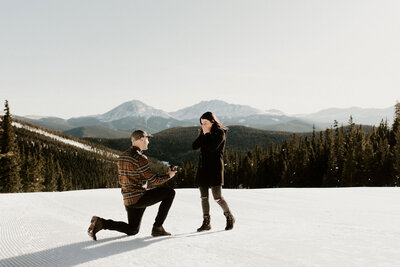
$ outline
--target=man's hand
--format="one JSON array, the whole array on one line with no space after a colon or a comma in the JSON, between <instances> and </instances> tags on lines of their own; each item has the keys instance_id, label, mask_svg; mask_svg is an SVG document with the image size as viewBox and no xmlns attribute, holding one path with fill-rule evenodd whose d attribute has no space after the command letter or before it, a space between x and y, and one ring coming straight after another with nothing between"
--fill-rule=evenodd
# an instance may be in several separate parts
<instances>
[{"instance_id":1,"label":"man's hand","mask_svg":"<svg viewBox=\"0 0 400 267\"><path fill-rule=\"evenodd\" d=\"M173 178L177 172L177 170L173 171L172 172L171 168L168 169L168 174L170 178Z\"/></svg>"}]
</instances>

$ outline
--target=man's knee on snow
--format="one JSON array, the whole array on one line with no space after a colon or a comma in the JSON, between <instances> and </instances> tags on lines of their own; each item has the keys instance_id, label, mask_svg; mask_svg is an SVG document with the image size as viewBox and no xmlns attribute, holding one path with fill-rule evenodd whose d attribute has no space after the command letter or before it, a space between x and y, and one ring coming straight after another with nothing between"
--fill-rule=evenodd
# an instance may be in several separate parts
<instances>
[{"instance_id":1,"label":"man's knee on snow","mask_svg":"<svg viewBox=\"0 0 400 267\"><path fill-rule=\"evenodd\" d=\"M128 233L126 234L130 236L132 235L136 235L139 231L139 229L130 229Z\"/></svg>"}]
</instances>

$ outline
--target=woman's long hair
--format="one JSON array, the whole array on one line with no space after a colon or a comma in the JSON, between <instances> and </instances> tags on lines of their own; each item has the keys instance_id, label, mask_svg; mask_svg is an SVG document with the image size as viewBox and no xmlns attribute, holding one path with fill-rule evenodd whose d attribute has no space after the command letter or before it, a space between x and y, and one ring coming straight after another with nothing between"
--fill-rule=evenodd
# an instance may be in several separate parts
<instances>
[{"instance_id":1,"label":"woman's long hair","mask_svg":"<svg viewBox=\"0 0 400 267\"><path fill-rule=\"evenodd\" d=\"M228 130L228 127L224 126L217 118L212 112L208 111L209 112L205 112L200 118L200 125L201 123L201 119L206 119L212 123L213 124L212 129L213 131L214 127L218 127L224 130Z\"/></svg>"}]
</instances>

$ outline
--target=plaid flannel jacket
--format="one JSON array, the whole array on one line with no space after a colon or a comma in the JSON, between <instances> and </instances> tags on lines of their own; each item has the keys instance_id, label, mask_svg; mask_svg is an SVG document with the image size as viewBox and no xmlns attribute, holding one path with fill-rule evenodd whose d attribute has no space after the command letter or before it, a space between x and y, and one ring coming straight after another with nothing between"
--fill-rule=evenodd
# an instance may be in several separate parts
<instances>
[{"instance_id":1,"label":"plaid flannel jacket","mask_svg":"<svg viewBox=\"0 0 400 267\"><path fill-rule=\"evenodd\" d=\"M158 185L164 183L170 179L169 175L159 175L155 174L151 171L147 157L143 154L138 147L133 146L126 151L119 157L118 162L118 167L119 183L121 186L121 192L123 196L125 206L133 205L141 198L147 189L147 185Z\"/></svg>"}]
</instances>

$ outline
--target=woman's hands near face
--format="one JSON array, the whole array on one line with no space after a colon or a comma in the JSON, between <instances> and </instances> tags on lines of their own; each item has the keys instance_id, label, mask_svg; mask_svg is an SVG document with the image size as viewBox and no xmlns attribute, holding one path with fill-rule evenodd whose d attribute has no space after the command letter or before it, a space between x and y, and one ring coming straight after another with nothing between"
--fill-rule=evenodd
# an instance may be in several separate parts
<instances>
[{"instance_id":1,"label":"woman's hands near face","mask_svg":"<svg viewBox=\"0 0 400 267\"><path fill-rule=\"evenodd\" d=\"M201 126L204 134L209 133L211 132L212 124L209 120L205 119L201 119Z\"/></svg>"}]
</instances>

